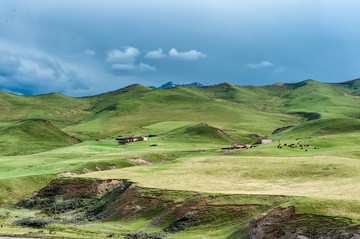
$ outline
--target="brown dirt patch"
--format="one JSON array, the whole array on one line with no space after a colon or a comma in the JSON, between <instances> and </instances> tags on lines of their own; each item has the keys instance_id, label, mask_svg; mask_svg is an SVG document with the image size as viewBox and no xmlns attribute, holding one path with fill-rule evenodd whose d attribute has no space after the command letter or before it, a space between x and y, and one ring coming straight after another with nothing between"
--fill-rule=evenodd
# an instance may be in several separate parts
<instances>
[{"instance_id":1,"label":"brown dirt patch","mask_svg":"<svg viewBox=\"0 0 360 239\"><path fill-rule=\"evenodd\" d=\"M297 214L293 205L288 207L278 207L267 213L257 216L244 227L239 230L239 232L248 232L251 239L252 238L259 238L268 239L277 238L281 239L296 238L337 238L355 238L354 235L359 233L359 228L349 227L350 220L345 218L339 218L327 216L308 214Z\"/></svg>"},{"instance_id":2,"label":"brown dirt patch","mask_svg":"<svg viewBox=\"0 0 360 239\"><path fill-rule=\"evenodd\" d=\"M71 172L70 171L68 172L59 173L58 172L57 177L65 176L64 177L70 176L77 175L77 173Z\"/></svg>"},{"instance_id":3,"label":"brown dirt patch","mask_svg":"<svg viewBox=\"0 0 360 239\"><path fill-rule=\"evenodd\" d=\"M118 169L116 165L110 165L108 166L109 170L111 170Z\"/></svg>"},{"instance_id":4,"label":"brown dirt patch","mask_svg":"<svg viewBox=\"0 0 360 239\"><path fill-rule=\"evenodd\" d=\"M83 168L83 172L86 173L90 173L91 171L91 170L87 168Z\"/></svg>"},{"instance_id":5,"label":"brown dirt patch","mask_svg":"<svg viewBox=\"0 0 360 239\"><path fill-rule=\"evenodd\" d=\"M129 158L125 159L125 160L136 163L137 164L141 164L148 165L152 164L151 162L144 160L140 158Z\"/></svg>"},{"instance_id":6,"label":"brown dirt patch","mask_svg":"<svg viewBox=\"0 0 360 239\"><path fill-rule=\"evenodd\" d=\"M47 186L39 191L39 195L47 194L50 191L55 188L60 188L66 191L63 195L64 200L65 199L69 199L79 197L83 195L88 194L94 192L97 194L95 195L100 195L105 192L106 192L107 189L120 184L124 182L121 180L110 179L108 180L98 180L88 183L90 182L78 183L77 182L71 183L73 182L62 184L56 182L56 181L52 182Z\"/></svg>"}]
</instances>

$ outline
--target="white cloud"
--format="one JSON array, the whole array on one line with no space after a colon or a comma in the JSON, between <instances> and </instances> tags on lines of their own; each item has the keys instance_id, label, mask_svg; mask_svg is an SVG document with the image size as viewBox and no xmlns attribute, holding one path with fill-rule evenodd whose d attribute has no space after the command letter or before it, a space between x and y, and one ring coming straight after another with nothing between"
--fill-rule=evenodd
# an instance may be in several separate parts
<instances>
[{"instance_id":1,"label":"white cloud","mask_svg":"<svg viewBox=\"0 0 360 239\"><path fill-rule=\"evenodd\" d=\"M140 63L138 66L138 70L141 71L156 71L156 67L148 65L149 64Z\"/></svg>"},{"instance_id":2,"label":"white cloud","mask_svg":"<svg viewBox=\"0 0 360 239\"><path fill-rule=\"evenodd\" d=\"M114 49L108 52L106 61L114 63L110 65L110 69L114 72L139 72L152 71L156 71L156 67L148 65L149 64L141 63L138 64L134 61L136 61L136 57L140 54L139 50L133 47L123 47L123 50ZM154 54L150 54L150 55L155 56L155 52ZM160 49L157 51L161 50L160 54L163 51Z\"/></svg>"},{"instance_id":3,"label":"white cloud","mask_svg":"<svg viewBox=\"0 0 360 239\"><path fill-rule=\"evenodd\" d=\"M199 52L195 50L191 50L186 52L179 52L174 48L172 48L169 52L169 57L174 58L172 59L177 59L189 61L201 59L206 58L207 56L206 54Z\"/></svg>"},{"instance_id":4,"label":"white cloud","mask_svg":"<svg viewBox=\"0 0 360 239\"><path fill-rule=\"evenodd\" d=\"M254 63L250 63L245 66L248 68L254 69L261 68L271 67L275 66L275 65L268 61L261 61L263 62L252 64Z\"/></svg>"},{"instance_id":5,"label":"white cloud","mask_svg":"<svg viewBox=\"0 0 360 239\"><path fill-rule=\"evenodd\" d=\"M87 55L90 56L95 56L96 54L97 53L93 50L87 49L83 52Z\"/></svg>"},{"instance_id":6,"label":"white cloud","mask_svg":"<svg viewBox=\"0 0 360 239\"><path fill-rule=\"evenodd\" d=\"M156 71L156 67L151 66L147 64L141 63L139 65L131 64L122 64L116 63L111 65L111 69L114 71L137 71L141 72L148 71Z\"/></svg>"},{"instance_id":7,"label":"white cloud","mask_svg":"<svg viewBox=\"0 0 360 239\"><path fill-rule=\"evenodd\" d=\"M2 42L0 43L0 83L3 91L13 92L36 93L60 92L72 94L73 92L78 91L88 92L90 88L88 84L93 80L93 75L88 69L82 68L77 64L73 64L52 56L36 49L26 48Z\"/></svg>"},{"instance_id":8,"label":"white cloud","mask_svg":"<svg viewBox=\"0 0 360 239\"><path fill-rule=\"evenodd\" d=\"M53 69L48 66L44 65L40 65L41 63L26 59L20 59L20 64L18 68L17 69L19 74L31 76L33 78L41 79L54 80L55 78L55 73L54 69Z\"/></svg>"},{"instance_id":9,"label":"white cloud","mask_svg":"<svg viewBox=\"0 0 360 239\"><path fill-rule=\"evenodd\" d=\"M106 61L111 62L118 62L127 63L134 62L136 57L140 54L140 51L137 49L133 47L123 47L123 50L114 49L108 52Z\"/></svg>"},{"instance_id":10,"label":"white cloud","mask_svg":"<svg viewBox=\"0 0 360 239\"><path fill-rule=\"evenodd\" d=\"M160 48L157 50L148 52L145 56L146 58L153 59L162 59L167 57L166 54L164 54L162 49Z\"/></svg>"}]
</instances>

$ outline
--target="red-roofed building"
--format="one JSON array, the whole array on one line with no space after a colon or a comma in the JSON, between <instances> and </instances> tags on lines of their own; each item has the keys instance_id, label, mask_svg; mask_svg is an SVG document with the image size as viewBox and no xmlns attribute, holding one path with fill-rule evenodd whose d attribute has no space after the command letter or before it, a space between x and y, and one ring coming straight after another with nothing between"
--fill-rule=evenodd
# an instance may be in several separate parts
<instances>
[{"instance_id":1,"label":"red-roofed building","mask_svg":"<svg viewBox=\"0 0 360 239\"><path fill-rule=\"evenodd\" d=\"M270 139L260 139L256 142L254 143L257 144L263 144L272 143L272 140Z\"/></svg>"}]
</instances>

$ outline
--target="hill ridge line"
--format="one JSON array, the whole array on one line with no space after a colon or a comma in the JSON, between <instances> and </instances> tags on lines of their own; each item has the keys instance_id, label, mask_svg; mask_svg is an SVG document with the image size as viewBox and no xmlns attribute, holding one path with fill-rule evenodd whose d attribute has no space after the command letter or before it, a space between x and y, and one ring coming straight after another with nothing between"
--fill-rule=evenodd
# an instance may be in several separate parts
<instances>
[{"instance_id":1,"label":"hill ridge line","mask_svg":"<svg viewBox=\"0 0 360 239\"><path fill-rule=\"evenodd\" d=\"M348 84L358 82L359 78L356 79L342 82L322 82L311 79L309 79L302 81L290 83L279 82L271 84L265 85L239 85L226 82L216 84L208 85L203 85L197 82L195 82L188 84L174 84L171 82L167 82L173 84L174 86L179 87L193 86L201 88L214 87L220 86L225 84L240 87L288 87L293 85L302 84L300 83L306 84L309 82L316 82L331 85L346 87ZM166 88L150 86L146 86L138 83L134 83L117 89L107 91L100 93L95 93L91 95L79 96L69 96L62 93L56 92L52 92L37 94L28 95L18 94L12 92L4 91L0 91L0 93L5 93L14 95L19 96L42 96L53 95L60 94L58 95L74 98L86 98L91 97L98 96L111 93L116 93L122 90L131 88L132 87L142 86L143 87L154 90L160 89L165 90L173 88L173 87Z\"/></svg>"}]
</instances>

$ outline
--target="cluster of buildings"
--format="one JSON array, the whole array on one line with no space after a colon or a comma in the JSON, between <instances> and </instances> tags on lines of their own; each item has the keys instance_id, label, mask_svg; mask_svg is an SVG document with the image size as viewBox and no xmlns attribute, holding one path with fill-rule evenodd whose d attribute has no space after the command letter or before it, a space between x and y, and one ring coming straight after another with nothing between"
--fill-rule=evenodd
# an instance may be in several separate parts
<instances>
[{"instance_id":1,"label":"cluster of buildings","mask_svg":"<svg viewBox=\"0 0 360 239\"><path fill-rule=\"evenodd\" d=\"M265 144L270 143L273 141L270 139L260 139L253 144L256 144L254 145L247 144L243 144L235 143L233 147L226 148L222 148L223 150L227 150L231 149L229 150L238 149L249 149L257 146L255 146L257 144Z\"/></svg>"},{"instance_id":2,"label":"cluster of buildings","mask_svg":"<svg viewBox=\"0 0 360 239\"><path fill-rule=\"evenodd\" d=\"M146 141L150 138L148 136L134 135L133 135L129 137L123 137L119 136L119 138L116 138L116 139L120 145L122 145L133 142L138 141Z\"/></svg>"}]
</instances>

